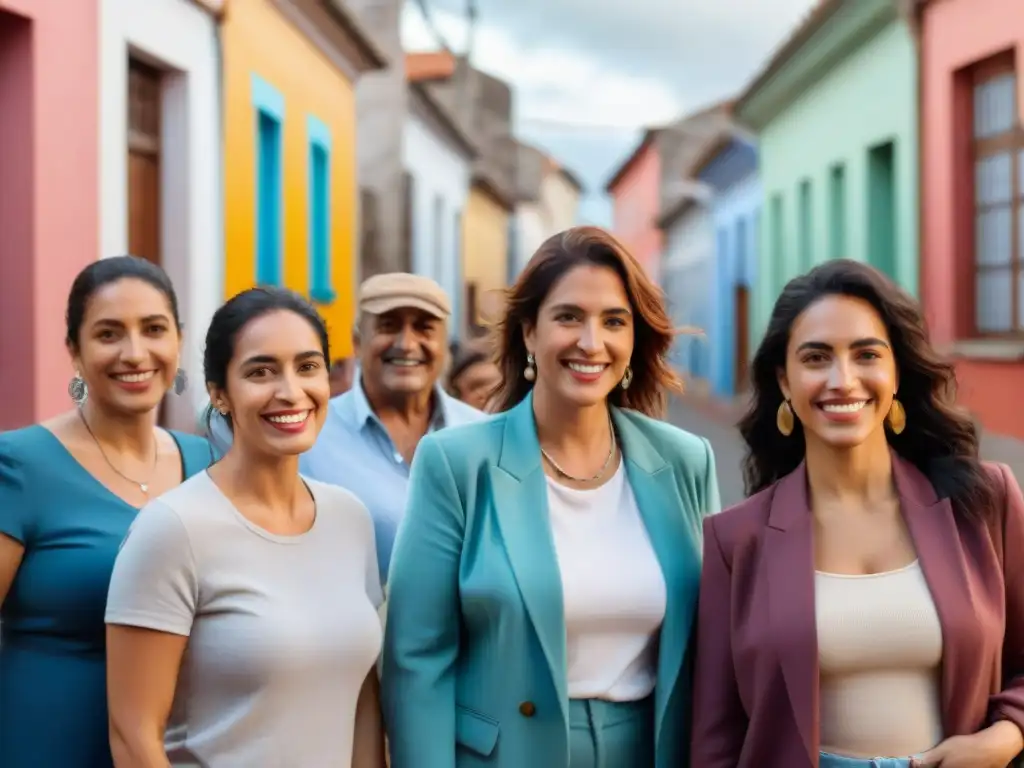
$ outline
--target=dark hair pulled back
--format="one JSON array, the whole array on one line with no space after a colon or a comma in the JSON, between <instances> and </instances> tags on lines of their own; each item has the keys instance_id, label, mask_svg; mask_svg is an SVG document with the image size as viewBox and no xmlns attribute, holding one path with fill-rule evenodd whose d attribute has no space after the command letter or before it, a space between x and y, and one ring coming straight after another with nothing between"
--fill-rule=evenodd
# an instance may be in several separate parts
<instances>
[{"instance_id":1,"label":"dark hair pulled back","mask_svg":"<svg viewBox=\"0 0 1024 768\"><path fill-rule=\"evenodd\" d=\"M181 331L182 325L180 319L177 296L170 278L162 268L147 260L129 254L101 259L91 263L78 273L69 292L66 308L66 343L72 348L77 348L80 341L80 333L89 302L96 292L107 285L126 279L139 280L153 287L165 296L177 329Z\"/></svg>"},{"instance_id":2,"label":"dark hair pulled back","mask_svg":"<svg viewBox=\"0 0 1024 768\"><path fill-rule=\"evenodd\" d=\"M791 436L783 436L776 427L776 414L783 397L778 381L779 370L784 369L792 324L811 305L824 297L836 295L860 299L871 305L880 316L889 334L899 378L899 398L906 412L906 428L899 436L886 431L891 448L925 474L940 497L948 497L958 515L981 516L994 508L995 492L979 458L979 435L971 418L955 405L956 383L954 365L940 357L931 345L918 303L879 271L863 263L844 259L829 261L790 281L777 299L763 339L753 359L751 370L753 389L751 406L738 425L747 447L743 472L748 495L766 488L797 468L805 454L805 437L798 418Z\"/></svg>"},{"instance_id":3,"label":"dark hair pulled back","mask_svg":"<svg viewBox=\"0 0 1024 768\"><path fill-rule=\"evenodd\" d=\"M271 312L280 311L292 312L307 321L319 338L325 361L330 361L329 338L326 323L313 305L301 295L291 290L275 287L259 287L246 290L231 298L214 313L207 332L203 359L205 383L220 389L226 388L228 368L233 357L238 336L249 323ZM211 420L216 417L225 420L230 429L230 418L216 413L211 403L207 410L206 421L208 434L213 434Z\"/></svg>"}]
</instances>

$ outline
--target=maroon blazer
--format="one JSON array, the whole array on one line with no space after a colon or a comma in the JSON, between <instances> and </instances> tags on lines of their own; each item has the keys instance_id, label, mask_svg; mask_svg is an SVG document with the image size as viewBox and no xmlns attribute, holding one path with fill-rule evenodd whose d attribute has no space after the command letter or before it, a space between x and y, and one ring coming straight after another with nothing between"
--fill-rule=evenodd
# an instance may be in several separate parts
<instances>
[{"instance_id":1,"label":"maroon blazer","mask_svg":"<svg viewBox=\"0 0 1024 768\"><path fill-rule=\"evenodd\" d=\"M807 496L805 465L765 490L704 522L704 557L698 612L691 759L692 768L817 768L819 751L818 656L814 602L812 522ZM938 499L932 485L918 469L893 453L893 472L904 515L939 616L943 638L941 688L944 735L972 734L998 718L1010 720L1024 731L1024 497L1010 470L1002 465L986 465L1002 503L988 522L954 516L949 499Z\"/></svg>"}]
</instances>

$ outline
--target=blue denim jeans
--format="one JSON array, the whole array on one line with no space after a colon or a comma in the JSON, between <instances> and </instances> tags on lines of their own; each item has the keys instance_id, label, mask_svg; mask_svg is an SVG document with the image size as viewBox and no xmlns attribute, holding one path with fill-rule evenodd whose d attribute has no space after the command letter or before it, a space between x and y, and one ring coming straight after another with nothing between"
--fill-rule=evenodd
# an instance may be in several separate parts
<instances>
[{"instance_id":1,"label":"blue denim jeans","mask_svg":"<svg viewBox=\"0 0 1024 768\"><path fill-rule=\"evenodd\" d=\"M822 752L819 757L819 768L911 768L911 758L907 757L899 758L884 757L866 758L855 758L840 756Z\"/></svg>"}]
</instances>

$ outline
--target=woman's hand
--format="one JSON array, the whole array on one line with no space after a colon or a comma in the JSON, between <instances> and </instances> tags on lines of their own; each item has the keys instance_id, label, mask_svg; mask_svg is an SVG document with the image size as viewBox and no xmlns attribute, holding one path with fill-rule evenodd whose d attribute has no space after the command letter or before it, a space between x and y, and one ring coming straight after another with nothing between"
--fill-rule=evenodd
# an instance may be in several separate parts
<instances>
[{"instance_id":1,"label":"woman's hand","mask_svg":"<svg viewBox=\"0 0 1024 768\"><path fill-rule=\"evenodd\" d=\"M951 737L912 761L913 768L1006 768L1024 747L1024 739L1016 725L1007 721L1001 721L973 735Z\"/></svg>"}]
</instances>

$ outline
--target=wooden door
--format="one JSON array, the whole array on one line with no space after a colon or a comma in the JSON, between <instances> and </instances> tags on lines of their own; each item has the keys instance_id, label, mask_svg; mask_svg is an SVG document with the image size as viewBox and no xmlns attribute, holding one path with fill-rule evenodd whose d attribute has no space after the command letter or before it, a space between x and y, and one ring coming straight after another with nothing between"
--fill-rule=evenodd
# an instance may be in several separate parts
<instances>
[{"instance_id":1,"label":"wooden door","mask_svg":"<svg viewBox=\"0 0 1024 768\"><path fill-rule=\"evenodd\" d=\"M749 349L748 344L748 288L743 285L736 285L734 291L734 352L735 356L734 367L735 376L734 391L738 393L745 391L749 385L748 374Z\"/></svg>"},{"instance_id":2,"label":"wooden door","mask_svg":"<svg viewBox=\"0 0 1024 768\"><path fill-rule=\"evenodd\" d=\"M129 59L128 96L128 244L130 253L161 265L161 222L160 218L161 200L160 166L161 152L161 75L160 71L134 59Z\"/></svg>"}]
</instances>

